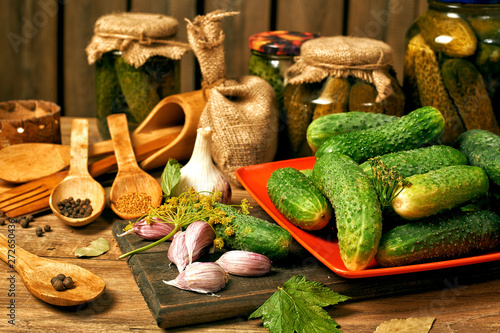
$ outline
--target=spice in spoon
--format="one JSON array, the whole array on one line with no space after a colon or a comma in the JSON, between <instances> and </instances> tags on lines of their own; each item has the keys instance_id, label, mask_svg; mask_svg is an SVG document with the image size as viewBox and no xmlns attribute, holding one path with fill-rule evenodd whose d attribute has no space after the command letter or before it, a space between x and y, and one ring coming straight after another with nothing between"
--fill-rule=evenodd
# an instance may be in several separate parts
<instances>
[{"instance_id":1,"label":"spice in spoon","mask_svg":"<svg viewBox=\"0 0 500 333\"><path fill-rule=\"evenodd\" d=\"M69 197L69 198L62 200L57 203L57 206L61 214L66 217L73 218L84 218L89 216L92 214L93 210L91 203L91 200L87 198L83 200L79 198L75 200L73 197Z\"/></svg>"},{"instance_id":2,"label":"spice in spoon","mask_svg":"<svg viewBox=\"0 0 500 333\"><path fill-rule=\"evenodd\" d=\"M151 196L145 193L129 192L128 193L121 195L117 200L115 204L116 209L120 212L125 214L132 215L139 215L146 214L148 211L152 201Z\"/></svg>"}]
</instances>

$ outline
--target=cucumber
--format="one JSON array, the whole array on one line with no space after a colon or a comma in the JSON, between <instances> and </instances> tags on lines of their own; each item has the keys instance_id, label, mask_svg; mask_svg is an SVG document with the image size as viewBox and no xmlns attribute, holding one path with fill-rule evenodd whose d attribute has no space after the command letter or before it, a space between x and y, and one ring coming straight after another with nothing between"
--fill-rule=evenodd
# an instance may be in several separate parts
<instances>
[{"instance_id":1,"label":"cucumber","mask_svg":"<svg viewBox=\"0 0 500 333\"><path fill-rule=\"evenodd\" d=\"M382 236L375 259L379 265L384 267L406 265L471 256L488 252L500 246L500 216L488 210L469 212L458 211L444 213L414 222L398 226L388 231Z\"/></svg>"},{"instance_id":2,"label":"cucumber","mask_svg":"<svg viewBox=\"0 0 500 333\"><path fill-rule=\"evenodd\" d=\"M241 213L233 207L215 202L214 206L220 209L230 216L234 216L231 224L235 234L231 235L225 234L226 226L222 224L216 223L213 226L217 236L221 238L224 242L224 248L231 250L244 250L261 254L266 256L271 260L278 260L287 257L292 241L291 234L286 230L274 223L249 215Z\"/></svg>"},{"instance_id":3,"label":"cucumber","mask_svg":"<svg viewBox=\"0 0 500 333\"><path fill-rule=\"evenodd\" d=\"M417 174L421 174L444 167L454 165L465 165L469 164L467 158L462 152L452 147L444 145L434 145L426 147L402 151L386 154L381 156L381 162L390 168L395 167L398 173L404 178ZM370 178L374 178L372 166L369 160L359 165Z\"/></svg>"},{"instance_id":4,"label":"cucumber","mask_svg":"<svg viewBox=\"0 0 500 333\"><path fill-rule=\"evenodd\" d=\"M500 136L486 130L480 129L472 129L461 134L457 139L456 143L459 150L467 156L470 164L476 166L480 167L486 172L488 176L496 185L500 185Z\"/></svg>"},{"instance_id":5,"label":"cucumber","mask_svg":"<svg viewBox=\"0 0 500 333\"><path fill-rule=\"evenodd\" d=\"M330 202L312 182L299 170L289 167L276 169L271 175L267 183L267 191L272 203L288 220L288 221L296 226L305 230L318 230L324 228L328 223L332 216L332 208Z\"/></svg>"},{"instance_id":6,"label":"cucumber","mask_svg":"<svg viewBox=\"0 0 500 333\"><path fill-rule=\"evenodd\" d=\"M317 160L313 168L313 182L330 201L333 207L336 220L338 243L341 257L344 264L348 270L355 271L364 269L371 262L375 255L382 232L382 215L381 206L376 192L371 181L354 160L345 155L331 153L323 156Z\"/></svg>"},{"instance_id":7,"label":"cucumber","mask_svg":"<svg viewBox=\"0 0 500 333\"><path fill-rule=\"evenodd\" d=\"M336 135L359 130L376 127L398 119L398 117L384 114L358 111L352 111L350 112L328 114L320 117L312 121L307 128L307 141L313 152L316 152L319 147L329 138Z\"/></svg>"},{"instance_id":8,"label":"cucumber","mask_svg":"<svg viewBox=\"0 0 500 333\"><path fill-rule=\"evenodd\" d=\"M433 170L427 173L415 175L405 178L412 185L403 189L392 201L392 207L397 214L407 220L412 220L430 216L453 208L467 202L487 195L489 187L489 180L484 170L478 167L467 165L455 165Z\"/></svg>"},{"instance_id":9,"label":"cucumber","mask_svg":"<svg viewBox=\"0 0 500 333\"><path fill-rule=\"evenodd\" d=\"M413 111L408 114L381 126L342 134L334 136L326 140L315 153L316 160L325 154L332 153L343 154L348 156L358 163L362 163L370 158L393 152L419 148L428 143L441 137L443 133L445 125L445 121L439 110L430 106L426 106Z\"/></svg>"}]
</instances>

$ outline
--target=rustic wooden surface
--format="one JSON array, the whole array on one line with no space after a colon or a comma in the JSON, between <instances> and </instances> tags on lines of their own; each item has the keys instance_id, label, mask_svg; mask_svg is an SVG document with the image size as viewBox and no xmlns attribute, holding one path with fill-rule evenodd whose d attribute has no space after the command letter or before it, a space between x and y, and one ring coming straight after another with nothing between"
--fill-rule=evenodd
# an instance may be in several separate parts
<instances>
[{"instance_id":1,"label":"rustic wooden surface","mask_svg":"<svg viewBox=\"0 0 500 333\"><path fill-rule=\"evenodd\" d=\"M248 320L246 316L239 316L214 322L164 330L158 327L125 260L117 259L121 252L111 233L112 224L118 220L111 210L107 209L100 218L88 226L77 228L69 227L49 213L37 215L29 229L16 228L16 242L25 249L37 255L79 265L94 272L106 281L106 292L97 300L84 306L65 308L48 305L29 294L16 273L9 269L6 264L0 263L0 331L19 332L52 332L64 330L70 332L125 332L129 331L148 332L267 332L259 320ZM366 285L361 279L355 282L359 287L355 292L368 295L369 299L355 299L328 309L329 314L338 322L345 333L356 333L373 332L380 323L395 318L430 316L437 318L431 333L441 332L468 333L482 332L489 333L500 332L500 290L499 267L496 262L486 265L465 267L459 270L451 270L431 289L419 290L418 283L413 283L410 276L394 277L377 286ZM99 237L104 237L110 241L111 247L109 252L97 258L81 259L74 256L75 248L86 245ZM63 118L63 143L69 143L71 119ZM256 207L255 201L244 191L234 188L234 202L247 198ZM51 225L52 231L39 238L35 234L35 226ZM15 327L8 323L10 311L6 306L15 301ZM397 295L397 287L406 284L414 287L412 292ZM373 297L379 288L392 289L390 295ZM94 121L92 119L91 141L95 142L99 140ZM105 186L110 185L111 175L99 178ZM267 215L257 207L251 212L262 218ZM467 277L480 272L482 276L478 281ZM7 234L7 226L0 226L0 232ZM312 280L315 276L305 276ZM12 276L14 284L9 283ZM331 279L337 278L331 273ZM9 295L11 288L14 293Z\"/></svg>"},{"instance_id":2,"label":"rustic wooden surface","mask_svg":"<svg viewBox=\"0 0 500 333\"><path fill-rule=\"evenodd\" d=\"M272 30L283 30L306 31L325 36L345 35L374 38L385 41L393 48L395 68L401 83L403 68L404 38L407 29L416 17L427 8L426 0L212 0L159 1L155 0L87 0L71 1L49 0L28 0L18 1L0 0L1 17L0 30L0 78L0 100L29 99L44 99L61 104L64 116L92 117L96 115L95 88L95 66L88 66L85 50L93 33L94 23L100 16L114 12L127 11L159 13L174 17L180 22L176 40L187 41L186 20L219 9L241 12L239 16L224 19L222 23L226 38L224 43L226 55L227 77L239 77L247 74L249 57L248 38L255 33ZM195 59L191 51L182 58L182 71L181 92L198 89L201 80Z\"/></svg>"}]
</instances>

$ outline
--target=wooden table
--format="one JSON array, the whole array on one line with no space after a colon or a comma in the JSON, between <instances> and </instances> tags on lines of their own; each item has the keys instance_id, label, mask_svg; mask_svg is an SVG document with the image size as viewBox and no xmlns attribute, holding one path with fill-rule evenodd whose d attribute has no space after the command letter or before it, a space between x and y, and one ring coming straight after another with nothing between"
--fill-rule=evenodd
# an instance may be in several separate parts
<instances>
[{"instance_id":1,"label":"wooden table","mask_svg":"<svg viewBox=\"0 0 500 333\"><path fill-rule=\"evenodd\" d=\"M80 228L69 227L48 212L36 216L31 228L18 228L16 234L17 245L37 255L80 265L102 277L106 283L106 291L99 299L87 305L70 309L49 305L32 296L26 289L18 275L4 264L0 270L0 331L12 331L49 332L53 331L76 332L124 332L129 331L154 332L267 332L260 320L248 320L244 316L217 322L165 330L158 328L125 261L117 258L121 253L111 233L112 224L117 218L108 208L98 220L87 226ZM329 314L338 322L345 333L373 332L380 323L396 318L431 316L436 318L432 332L500 332L500 278L478 283L464 283L458 274L455 279L443 281L441 287L416 293L349 301L328 309ZM86 245L99 237L104 237L111 242L111 250L102 256L81 260L73 255L75 248ZM243 189L233 188L234 202L247 198L255 208L251 213L269 219L267 215ZM63 143L69 144L70 118L63 118ZM48 223L53 229L39 238L35 234L35 226L42 226ZM7 307L11 301L15 302L15 327L8 323L10 311ZM95 119L91 119L91 141L99 140L96 128ZM0 232L7 234L6 226L0 226ZM9 283L12 276L14 284ZM475 269L471 266L463 269Z\"/></svg>"}]
</instances>

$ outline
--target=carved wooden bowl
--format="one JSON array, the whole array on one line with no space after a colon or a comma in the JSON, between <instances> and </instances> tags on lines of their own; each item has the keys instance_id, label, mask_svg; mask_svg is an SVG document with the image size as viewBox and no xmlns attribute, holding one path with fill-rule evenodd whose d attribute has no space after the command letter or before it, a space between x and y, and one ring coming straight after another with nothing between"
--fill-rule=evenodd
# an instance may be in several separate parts
<instances>
[{"instance_id":1,"label":"carved wooden bowl","mask_svg":"<svg viewBox=\"0 0 500 333\"><path fill-rule=\"evenodd\" d=\"M7 146L22 143L61 143L60 118L60 106L51 102L39 100L13 100L15 101L0 102L0 149Z\"/></svg>"}]
</instances>

